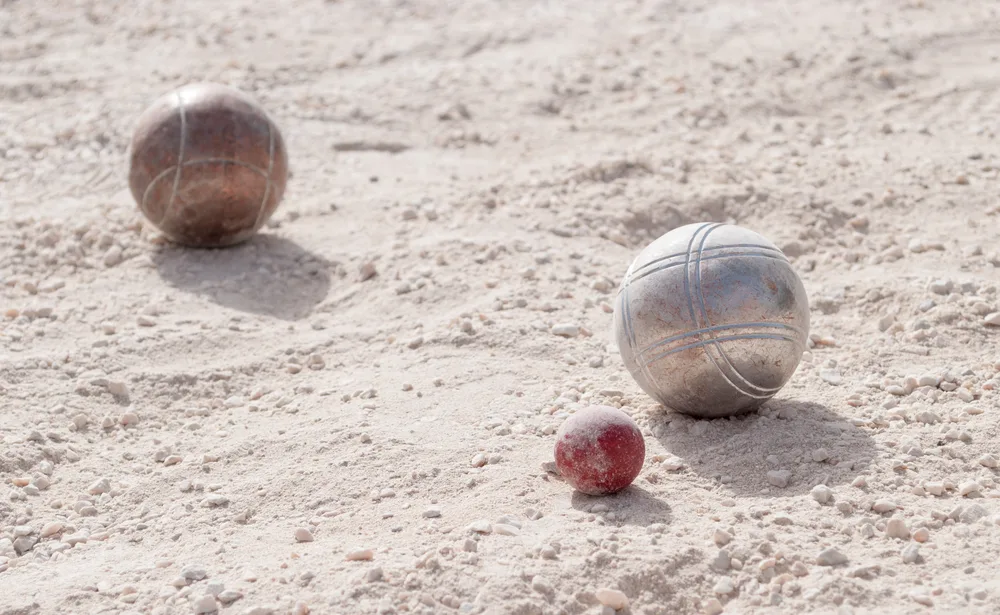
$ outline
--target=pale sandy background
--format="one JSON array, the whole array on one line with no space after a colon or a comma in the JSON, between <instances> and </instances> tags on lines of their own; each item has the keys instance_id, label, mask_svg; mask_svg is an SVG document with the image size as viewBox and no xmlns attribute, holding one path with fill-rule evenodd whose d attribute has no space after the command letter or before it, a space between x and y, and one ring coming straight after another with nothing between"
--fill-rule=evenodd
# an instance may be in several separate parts
<instances>
[{"instance_id":1,"label":"pale sandy background","mask_svg":"<svg viewBox=\"0 0 1000 615\"><path fill-rule=\"evenodd\" d=\"M997 461L1000 425L996 266L1000 25L996 3L963 0L745 1L135 1L2 0L0 9L0 278L0 615L123 613L377 613L602 614L598 589L621 590L636 613L1000 613ZM758 416L698 423L667 415L638 390L611 346L609 303L630 260L650 240L683 222L733 221L766 234L790 255L811 296L814 342L792 382ZM192 252L161 246L137 213L124 181L125 150L137 115L156 96L193 80L216 80L250 91L273 114L288 143L294 177L273 223L252 243L225 252ZM622 406L647 432L647 465L630 491L607 499L582 497L547 471L555 429L567 414L589 402ZM558 323L582 327L577 338L552 335Z\"/></svg>"}]
</instances>

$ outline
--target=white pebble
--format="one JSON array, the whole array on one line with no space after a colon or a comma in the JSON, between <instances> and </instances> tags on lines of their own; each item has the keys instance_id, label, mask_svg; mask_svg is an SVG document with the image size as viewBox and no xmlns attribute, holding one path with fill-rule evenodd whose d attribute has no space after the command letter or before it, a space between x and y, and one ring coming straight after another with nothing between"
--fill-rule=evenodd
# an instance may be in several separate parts
<instances>
[{"instance_id":1,"label":"white pebble","mask_svg":"<svg viewBox=\"0 0 1000 615\"><path fill-rule=\"evenodd\" d=\"M105 478L101 478L90 485L87 492L92 495L100 495L109 492L111 489L111 484L109 479Z\"/></svg>"},{"instance_id":2,"label":"white pebble","mask_svg":"<svg viewBox=\"0 0 1000 615\"><path fill-rule=\"evenodd\" d=\"M422 514L423 517L428 518L436 518L441 517L441 512L440 508L435 506L431 506L426 509Z\"/></svg>"},{"instance_id":3,"label":"white pebble","mask_svg":"<svg viewBox=\"0 0 1000 615\"><path fill-rule=\"evenodd\" d=\"M910 532L904 519L894 518L888 521L886 528L885 533L888 538L903 539L908 539L910 536Z\"/></svg>"},{"instance_id":4,"label":"white pebble","mask_svg":"<svg viewBox=\"0 0 1000 615\"><path fill-rule=\"evenodd\" d=\"M720 529L716 529L713 536L713 540L716 545L721 547L726 545L732 540L732 536L724 530Z\"/></svg>"},{"instance_id":5,"label":"white pebble","mask_svg":"<svg viewBox=\"0 0 1000 615\"><path fill-rule=\"evenodd\" d=\"M987 468L994 469L998 467L998 460L992 454L986 453L979 457L977 461L981 465Z\"/></svg>"},{"instance_id":6,"label":"white pebble","mask_svg":"<svg viewBox=\"0 0 1000 615\"><path fill-rule=\"evenodd\" d=\"M817 564L823 566L834 566L848 563L848 558L835 548L831 547L821 551L817 558Z\"/></svg>"},{"instance_id":7,"label":"white pebble","mask_svg":"<svg viewBox=\"0 0 1000 615\"><path fill-rule=\"evenodd\" d=\"M348 553L344 558L348 561L371 561L374 557L374 552L370 549L362 549L360 550L356 550Z\"/></svg>"},{"instance_id":8,"label":"white pebble","mask_svg":"<svg viewBox=\"0 0 1000 615\"><path fill-rule=\"evenodd\" d=\"M833 497L833 491L828 486L821 484L814 486L810 492L814 499L821 504L829 503Z\"/></svg>"},{"instance_id":9,"label":"white pebble","mask_svg":"<svg viewBox=\"0 0 1000 615\"><path fill-rule=\"evenodd\" d=\"M791 478L791 472L787 470L773 470L766 473L767 482L773 486L781 488L787 487Z\"/></svg>"},{"instance_id":10,"label":"white pebble","mask_svg":"<svg viewBox=\"0 0 1000 615\"><path fill-rule=\"evenodd\" d=\"M875 502L872 506L872 511L879 513L885 513L890 512L895 510L899 507L892 501L883 499Z\"/></svg>"},{"instance_id":11,"label":"white pebble","mask_svg":"<svg viewBox=\"0 0 1000 615\"><path fill-rule=\"evenodd\" d=\"M732 593L735 588L731 578L727 576L720 579L715 585L713 589L713 592L718 595L727 595Z\"/></svg>"},{"instance_id":12,"label":"white pebble","mask_svg":"<svg viewBox=\"0 0 1000 615\"><path fill-rule=\"evenodd\" d=\"M301 543L306 542L312 542L314 539L312 533L308 529L302 528L297 528L294 533L294 538L297 542Z\"/></svg>"},{"instance_id":13,"label":"white pebble","mask_svg":"<svg viewBox=\"0 0 1000 615\"><path fill-rule=\"evenodd\" d=\"M901 554L903 562L909 564L916 563L920 560L919 545L916 543L911 543L902 549Z\"/></svg>"},{"instance_id":14,"label":"white pebble","mask_svg":"<svg viewBox=\"0 0 1000 615\"><path fill-rule=\"evenodd\" d=\"M965 496L967 497L980 495L981 487L976 481L967 481L960 484L959 489L960 496Z\"/></svg>"},{"instance_id":15,"label":"white pebble","mask_svg":"<svg viewBox=\"0 0 1000 615\"><path fill-rule=\"evenodd\" d=\"M705 615L719 615L724 612L724 607L718 599L713 597L705 601L703 605L703 608Z\"/></svg>"},{"instance_id":16,"label":"white pebble","mask_svg":"<svg viewBox=\"0 0 1000 615\"><path fill-rule=\"evenodd\" d=\"M601 604L616 610L621 610L625 608L629 605L629 601L626 595L622 591L606 588L596 590L595 595Z\"/></svg>"},{"instance_id":17,"label":"white pebble","mask_svg":"<svg viewBox=\"0 0 1000 615\"><path fill-rule=\"evenodd\" d=\"M576 337L580 333L580 329L578 325L570 323L565 323L563 324L557 324L552 327L551 332L555 335L568 338Z\"/></svg>"},{"instance_id":18,"label":"white pebble","mask_svg":"<svg viewBox=\"0 0 1000 615\"><path fill-rule=\"evenodd\" d=\"M203 596L194 603L194 612L196 615L200 615L217 612L218 606L214 596L210 595Z\"/></svg>"}]
</instances>

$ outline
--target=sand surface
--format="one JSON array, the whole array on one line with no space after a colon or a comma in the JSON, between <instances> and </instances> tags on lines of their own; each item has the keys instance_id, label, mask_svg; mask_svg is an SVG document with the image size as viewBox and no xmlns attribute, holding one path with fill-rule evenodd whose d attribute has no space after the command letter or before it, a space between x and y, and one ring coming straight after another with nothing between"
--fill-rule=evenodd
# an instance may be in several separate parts
<instances>
[{"instance_id":1,"label":"sand surface","mask_svg":"<svg viewBox=\"0 0 1000 615\"><path fill-rule=\"evenodd\" d=\"M1000 455L998 215L1000 40L996 3L965 0L511 1L376 0L126 1L0 0L0 615L213 613L611 615L617 612L638 614L755 613L1000 613L998 466ZM696 421L666 413L632 382L612 344L610 310L620 278L645 244L678 225L701 221L731 221L765 234L789 255L811 298L812 344L790 383L761 412L735 420ZM285 136L293 174L284 201L267 227L248 244L225 251L188 251L165 245L136 211L125 178L126 150L137 114L162 93L200 79L247 90L269 110ZM556 428L574 410L594 402L623 408L646 433L646 465L631 489L611 498L582 497L548 470Z\"/></svg>"}]
</instances>

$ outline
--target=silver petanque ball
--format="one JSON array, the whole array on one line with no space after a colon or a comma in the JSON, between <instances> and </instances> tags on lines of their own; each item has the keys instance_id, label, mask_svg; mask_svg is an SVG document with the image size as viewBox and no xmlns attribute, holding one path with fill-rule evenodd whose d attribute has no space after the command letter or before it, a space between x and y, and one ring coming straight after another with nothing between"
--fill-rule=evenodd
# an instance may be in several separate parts
<instances>
[{"instance_id":1,"label":"silver petanque ball","mask_svg":"<svg viewBox=\"0 0 1000 615\"><path fill-rule=\"evenodd\" d=\"M647 394L674 411L703 418L730 416L753 410L777 393L794 373L806 348L809 329L808 299L802 282L782 252L762 235L738 226L719 223L695 223L676 228L651 243L634 259L620 286L614 309L614 330L621 357L634 379Z\"/></svg>"}]
</instances>

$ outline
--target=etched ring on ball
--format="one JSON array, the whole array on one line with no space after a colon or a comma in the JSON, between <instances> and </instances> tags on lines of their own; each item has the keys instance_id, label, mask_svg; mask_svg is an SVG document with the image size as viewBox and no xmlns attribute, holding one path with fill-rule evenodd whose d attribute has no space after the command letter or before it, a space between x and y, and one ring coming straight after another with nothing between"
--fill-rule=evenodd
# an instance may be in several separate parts
<instances>
[{"instance_id":1,"label":"etched ring on ball","mask_svg":"<svg viewBox=\"0 0 1000 615\"><path fill-rule=\"evenodd\" d=\"M215 83L196 83L181 87L158 98L140 116L130 145L129 166L129 186L134 199L146 218L171 241L191 247L225 247L245 241L260 229L278 207L285 189L288 173L288 161L284 142L278 128L254 99L239 90Z\"/></svg>"},{"instance_id":2,"label":"etched ring on ball","mask_svg":"<svg viewBox=\"0 0 1000 615\"><path fill-rule=\"evenodd\" d=\"M621 356L632 377L647 394L674 411L703 418L724 417L752 411L776 394L793 375L806 348L810 321L808 300L803 283L779 248L758 233L738 226L719 223L695 223L676 228L651 243L634 260L621 283L614 310L614 332Z\"/></svg>"}]
</instances>

